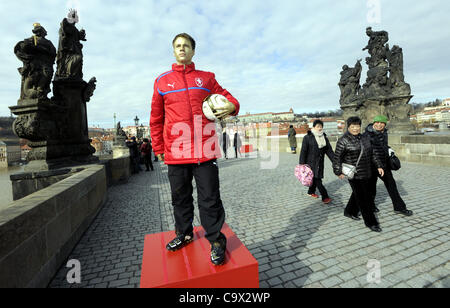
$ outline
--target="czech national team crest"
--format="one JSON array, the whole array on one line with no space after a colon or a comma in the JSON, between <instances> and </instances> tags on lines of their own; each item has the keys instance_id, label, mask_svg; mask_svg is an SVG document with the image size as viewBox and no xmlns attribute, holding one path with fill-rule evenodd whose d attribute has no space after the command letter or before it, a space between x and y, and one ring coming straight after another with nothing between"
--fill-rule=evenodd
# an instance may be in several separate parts
<instances>
[{"instance_id":1,"label":"czech national team crest","mask_svg":"<svg viewBox=\"0 0 450 308\"><path fill-rule=\"evenodd\" d=\"M203 85L203 80L200 78L196 78L195 80L196 84L198 87L202 87Z\"/></svg>"}]
</instances>

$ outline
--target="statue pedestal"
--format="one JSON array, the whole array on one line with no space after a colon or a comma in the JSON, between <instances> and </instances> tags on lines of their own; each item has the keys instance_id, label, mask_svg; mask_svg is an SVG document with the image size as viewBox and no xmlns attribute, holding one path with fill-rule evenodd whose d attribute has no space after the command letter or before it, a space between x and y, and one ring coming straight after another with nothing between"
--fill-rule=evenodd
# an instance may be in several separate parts
<instances>
[{"instance_id":1,"label":"statue pedestal","mask_svg":"<svg viewBox=\"0 0 450 308\"><path fill-rule=\"evenodd\" d=\"M122 157L130 156L130 151L128 147L120 146L113 146L113 159L116 159Z\"/></svg>"},{"instance_id":2,"label":"statue pedestal","mask_svg":"<svg viewBox=\"0 0 450 308\"><path fill-rule=\"evenodd\" d=\"M130 153L129 148L125 146L126 137L125 136L117 135L119 136L116 135L114 139L113 150L113 159L119 158L122 157L129 156Z\"/></svg>"},{"instance_id":3,"label":"statue pedestal","mask_svg":"<svg viewBox=\"0 0 450 308\"><path fill-rule=\"evenodd\" d=\"M225 265L214 267L210 260L210 243L205 237L205 230L201 227L194 228L194 242L176 252L168 252L164 246L176 236L174 231L145 236L140 288L259 288L258 262L232 231L226 223L221 231L227 238L227 245Z\"/></svg>"},{"instance_id":4,"label":"statue pedestal","mask_svg":"<svg viewBox=\"0 0 450 308\"><path fill-rule=\"evenodd\" d=\"M32 172L51 170L73 166L98 162L98 158L93 156L95 150L91 145L88 133L86 106L86 89L90 87L84 80L58 79L53 82L54 97L50 99L46 98L19 100L17 106L10 107L11 111L18 116L12 127L16 135L30 141L28 145L32 148L27 157L28 164L24 170Z\"/></svg>"},{"instance_id":5,"label":"statue pedestal","mask_svg":"<svg viewBox=\"0 0 450 308\"><path fill-rule=\"evenodd\" d=\"M352 116L357 116L361 118L362 122L362 131L370 124L377 115L384 115L388 117L389 122L387 127L391 133L409 135L418 133L415 127L410 120L411 106L408 104L413 96L409 95L408 96L386 97L382 97L366 98L356 101L351 104L344 105L340 108L344 111L343 116L345 120Z\"/></svg>"}]
</instances>

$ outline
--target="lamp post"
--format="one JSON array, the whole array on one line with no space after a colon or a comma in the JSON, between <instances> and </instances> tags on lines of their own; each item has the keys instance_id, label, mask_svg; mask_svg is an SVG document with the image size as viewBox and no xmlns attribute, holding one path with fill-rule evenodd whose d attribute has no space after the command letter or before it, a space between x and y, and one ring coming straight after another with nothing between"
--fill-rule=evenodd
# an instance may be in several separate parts
<instances>
[{"instance_id":1,"label":"lamp post","mask_svg":"<svg viewBox=\"0 0 450 308\"><path fill-rule=\"evenodd\" d=\"M138 134L139 119L140 120L137 115L134 120L136 128L136 137L139 137L137 136Z\"/></svg>"}]
</instances>

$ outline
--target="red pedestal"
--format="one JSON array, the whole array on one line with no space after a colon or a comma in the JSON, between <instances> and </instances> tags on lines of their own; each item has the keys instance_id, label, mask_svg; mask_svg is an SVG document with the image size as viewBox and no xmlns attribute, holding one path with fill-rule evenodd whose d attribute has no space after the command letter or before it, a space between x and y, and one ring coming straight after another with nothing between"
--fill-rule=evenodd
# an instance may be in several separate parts
<instances>
[{"instance_id":1,"label":"red pedestal","mask_svg":"<svg viewBox=\"0 0 450 308\"><path fill-rule=\"evenodd\" d=\"M259 288L258 264L256 260L228 226L224 224L222 231L227 238L227 247L225 264L221 266L214 266L210 260L211 245L205 237L205 230L201 227L194 228L194 242L176 252L170 252L166 250L166 244L176 236L174 231L145 236L140 288Z\"/></svg>"},{"instance_id":2,"label":"red pedestal","mask_svg":"<svg viewBox=\"0 0 450 308\"><path fill-rule=\"evenodd\" d=\"M245 145L241 147L241 153L249 153L253 152L253 145Z\"/></svg>"}]
</instances>

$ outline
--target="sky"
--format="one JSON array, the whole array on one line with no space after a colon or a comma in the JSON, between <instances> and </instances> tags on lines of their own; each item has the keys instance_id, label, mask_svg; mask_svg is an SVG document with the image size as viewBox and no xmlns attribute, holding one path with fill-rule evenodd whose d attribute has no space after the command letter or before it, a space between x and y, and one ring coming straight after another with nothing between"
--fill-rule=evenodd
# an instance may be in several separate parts
<instances>
[{"instance_id":1,"label":"sky","mask_svg":"<svg viewBox=\"0 0 450 308\"><path fill-rule=\"evenodd\" d=\"M87 30L87 42L83 42L84 63L83 72L86 82L94 75L97 79L97 89L87 106L89 126L114 127L114 113L123 125L133 125L136 114L145 125L149 122L154 80L161 74L170 70L174 60L171 42L177 34L185 32L193 36L197 44L194 60L197 69L214 72L219 83L238 99L241 105L241 113L286 112L292 107L296 113L335 110L340 108L338 84L343 64L353 67L357 60L370 56L363 49L367 44L366 27L371 26L375 31L384 30L389 32L390 46L397 45L403 48L405 81L411 85L413 98L411 102L423 103L450 97L450 28L448 24L449 0L414 1L394 0L320 0L310 1L288 0L176 0L1 0L0 5L0 18L2 25L0 32L0 116L10 116L9 106L15 106L20 95L21 78L17 70L22 64L13 53L14 45L32 35L33 23L38 22L49 32L47 37L57 48L59 25L71 7L77 9L80 17L77 27ZM364 61L361 84L365 83L367 67Z\"/></svg>"}]
</instances>

